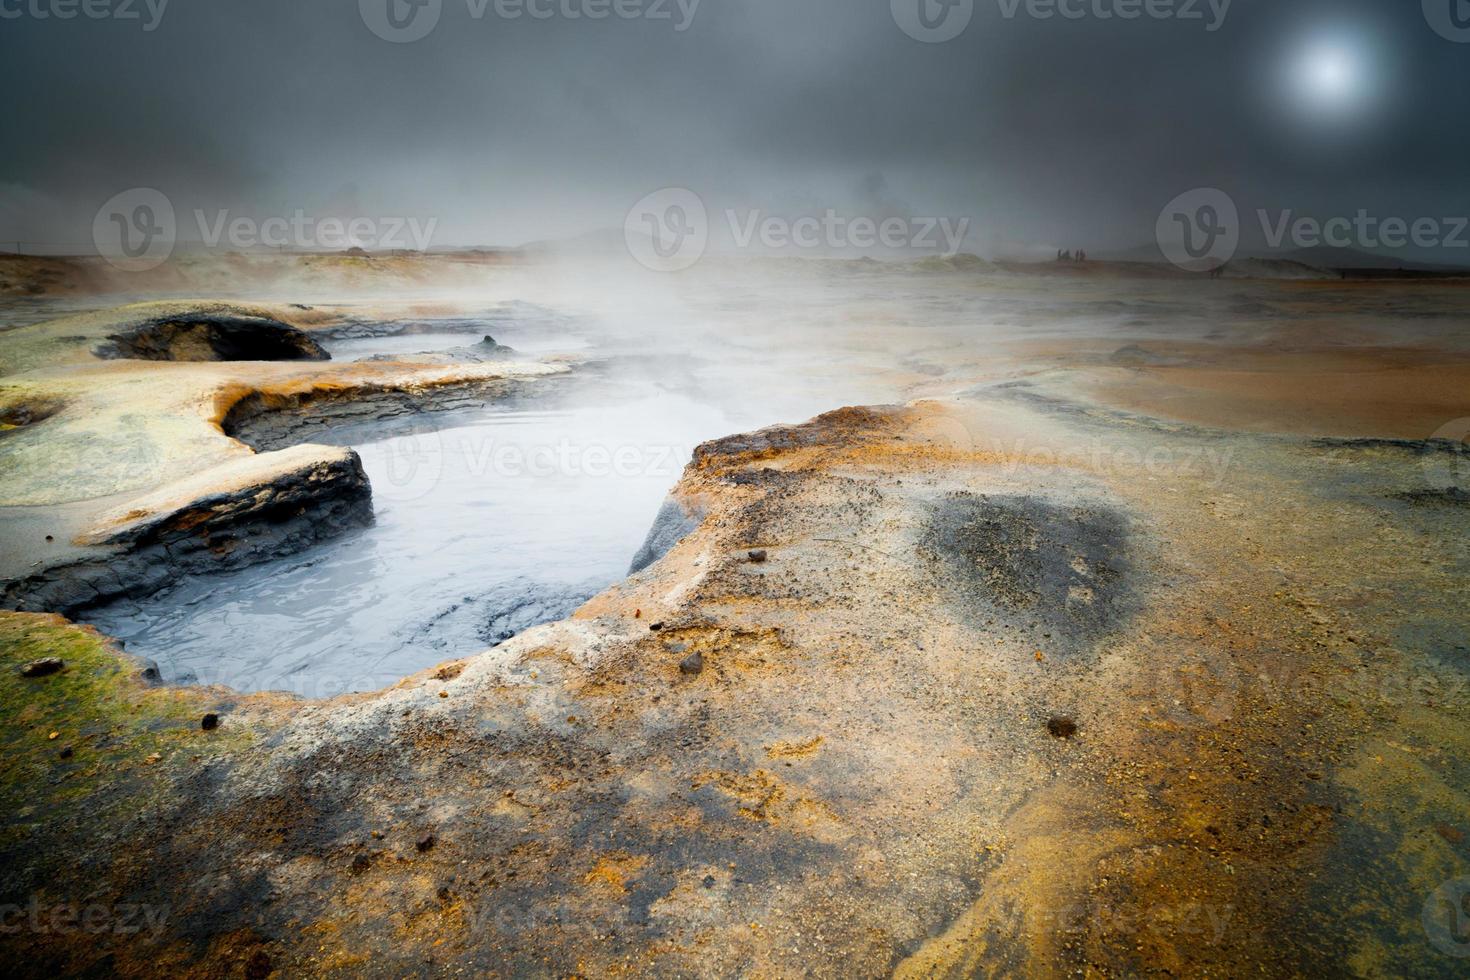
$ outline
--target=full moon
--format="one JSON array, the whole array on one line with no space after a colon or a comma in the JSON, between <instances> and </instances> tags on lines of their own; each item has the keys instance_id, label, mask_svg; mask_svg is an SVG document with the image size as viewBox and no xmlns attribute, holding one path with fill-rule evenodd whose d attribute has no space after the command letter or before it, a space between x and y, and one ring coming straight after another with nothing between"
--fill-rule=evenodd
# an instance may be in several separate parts
<instances>
[{"instance_id":1,"label":"full moon","mask_svg":"<svg viewBox=\"0 0 1470 980\"><path fill-rule=\"evenodd\" d=\"M1315 96L1323 100L1340 100L1351 94L1357 77L1356 68L1349 56L1343 50L1324 48L1310 54L1304 68L1307 82Z\"/></svg>"},{"instance_id":2,"label":"full moon","mask_svg":"<svg viewBox=\"0 0 1470 980\"><path fill-rule=\"evenodd\" d=\"M1312 112L1339 118L1363 109L1371 99L1368 62L1359 47L1345 40L1317 40L1298 51L1294 57L1291 84L1297 99L1304 108Z\"/></svg>"}]
</instances>

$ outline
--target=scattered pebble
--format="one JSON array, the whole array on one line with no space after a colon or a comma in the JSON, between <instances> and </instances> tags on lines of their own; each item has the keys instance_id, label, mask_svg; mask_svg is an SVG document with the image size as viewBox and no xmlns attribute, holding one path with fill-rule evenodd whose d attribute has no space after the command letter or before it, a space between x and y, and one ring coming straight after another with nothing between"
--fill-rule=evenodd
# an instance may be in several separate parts
<instances>
[{"instance_id":1,"label":"scattered pebble","mask_svg":"<svg viewBox=\"0 0 1470 980\"><path fill-rule=\"evenodd\" d=\"M30 678L47 676L63 670L65 665L60 658L42 658L28 663L19 668L21 675Z\"/></svg>"},{"instance_id":2,"label":"scattered pebble","mask_svg":"<svg viewBox=\"0 0 1470 980\"><path fill-rule=\"evenodd\" d=\"M1077 723L1071 717L1063 715L1050 717L1047 723L1047 730L1052 737L1059 739L1070 739L1075 735L1078 729Z\"/></svg>"},{"instance_id":3,"label":"scattered pebble","mask_svg":"<svg viewBox=\"0 0 1470 980\"><path fill-rule=\"evenodd\" d=\"M205 731L212 731L218 728L219 724L219 716L215 713L206 713L201 720L201 729Z\"/></svg>"},{"instance_id":4,"label":"scattered pebble","mask_svg":"<svg viewBox=\"0 0 1470 980\"><path fill-rule=\"evenodd\" d=\"M431 832L419 838L416 843L416 848L419 853L424 853L432 849L436 843L436 838Z\"/></svg>"},{"instance_id":5,"label":"scattered pebble","mask_svg":"<svg viewBox=\"0 0 1470 980\"><path fill-rule=\"evenodd\" d=\"M264 980L271 974L273 967L271 959L265 952L258 950L250 956L245 968L245 975L248 980Z\"/></svg>"},{"instance_id":6,"label":"scattered pebble","mask_svg":"<svg viewBox=\"0 0 1470 980\"><path fill-rule=\"evenodd\" d=\"M704 666L704 659L701 652L697 651L680 662L679 667L682 674L689 675L697 675L703 672Z\"/></svg>"},{"instance_id":7,"label":"scattered pebble","mask_svg":"<svg viewBox=\"0 0 1470 980\"><path fill-rule=\"evenodd\" d=\"M751 563L759 564L764 563L768 560L768 552L765 550L752 550L747 554Z\"/></svg>"}]
</instances>

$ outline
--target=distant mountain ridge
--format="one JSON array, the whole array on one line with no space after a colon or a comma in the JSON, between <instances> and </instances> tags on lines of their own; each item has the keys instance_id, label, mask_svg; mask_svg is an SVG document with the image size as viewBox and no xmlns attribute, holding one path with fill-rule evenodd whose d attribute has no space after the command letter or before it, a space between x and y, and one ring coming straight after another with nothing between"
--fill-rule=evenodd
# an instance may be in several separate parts
<instances>
[{"instance_id":1,"label":"distant mountain ridge","mask_svg":"<svg viewBox=\"0 0 1470 980\"><path fill-rule=\"evenodd\" d=\"M1325 246L1288 250L1253 250L1240 252L1233 261L1248 260L1269 263L1292 263L1324 271L1398 270L1403 271L1470 275L1470 255L1461 263L1437 263L1357 249ZM1098 251L1096 258L1112 261L1159 263L1168 262L1158 245L1151 243L1120 251Z\"/></svg>"}]
</instances>

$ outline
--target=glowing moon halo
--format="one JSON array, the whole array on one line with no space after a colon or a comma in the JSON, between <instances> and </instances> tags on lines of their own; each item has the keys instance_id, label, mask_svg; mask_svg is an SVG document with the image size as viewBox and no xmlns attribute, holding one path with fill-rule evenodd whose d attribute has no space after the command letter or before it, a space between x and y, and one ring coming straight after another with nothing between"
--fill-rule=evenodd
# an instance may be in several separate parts
<instances>
[{"instance_id":1,"label":"glowing moon halo","mask_svg":"<svg viewBox=\"0 0 1470 980\"><path fill-rule=\"evenodd\" d=\"M1315 115L1339 119L1359 114L1369 109L1374 99L1372 88L1372 66L1359 46L1341 38L1317 40L1304 46L1292 55L1287 83L1300 107Z\"/></svg>"}]
</instances>

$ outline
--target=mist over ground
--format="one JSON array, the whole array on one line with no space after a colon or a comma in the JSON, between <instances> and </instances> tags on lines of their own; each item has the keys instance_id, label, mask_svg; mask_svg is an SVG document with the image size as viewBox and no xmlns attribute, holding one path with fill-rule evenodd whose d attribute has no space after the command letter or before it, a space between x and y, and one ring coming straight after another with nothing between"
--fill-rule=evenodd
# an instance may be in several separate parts
<instances>
[{"instance_id":1,"label":"mist over ground","mask_svg":"<svg viewBox=\"0 0 1470 980\"><path fill-rule=\"evenodd\" d=\"M1455 121L1470 117L1467 48L1435 33L1418 4L1384 0L1202 2L1160 6L1169 16L1126 19L1103 0L1046 5L978 1L963 33L944 43L922 43L905 33L891 4L870 0L622 1L611 15L592 2L433 0L433 30L409 44L386 41L372 31L373 3L137 4L123 16L59 18L31 0L7 8L0 34L0 79L16 96L7 108L7 156L0 168L0 234L33 254L87 245L96 211L111 196L134 186L160 189L180 214L180 241L198 238L197 209L213 224L220 215L409 218L433 224L432 246L511 246L620 228L631 205L658 187L692 188L714 212L967 218L964 249L989 256L1042 256L1050 249L1128 250L1151 242L1157 213L1176 194L1200 185L1224 188L1249 216L1258 208L1302 214L1434 217L1470 213L1462 172L1470 137ZM1292 67L1319 43L1355 45L1373 92L1347 120L1299 97ZM1246 221L1246 246L1263 245L1258 222ZM1403 254L1445 255L1408 242Z\"/></svg>"}]
</instances>

